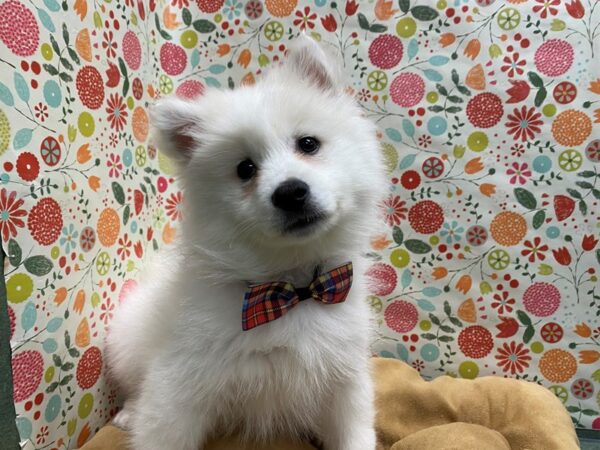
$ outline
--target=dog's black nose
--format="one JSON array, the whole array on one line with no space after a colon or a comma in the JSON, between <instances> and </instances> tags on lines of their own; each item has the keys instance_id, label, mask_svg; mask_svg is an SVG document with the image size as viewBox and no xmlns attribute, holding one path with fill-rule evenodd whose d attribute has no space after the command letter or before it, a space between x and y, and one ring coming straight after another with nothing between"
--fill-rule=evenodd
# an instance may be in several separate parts
<instances>
[{"instance_id":1,"label":"dog's black nose","mask_svg":"<svg viewBox=\"0 0 600 450\"><path fill-rule=\"evenodd\" d=\"M275 207L288 212L297 212L302 211L310 195L310 189L307 183L295 178L291 178L280 184L274 192L271 199Z\"/></svg>"}]
</instances>

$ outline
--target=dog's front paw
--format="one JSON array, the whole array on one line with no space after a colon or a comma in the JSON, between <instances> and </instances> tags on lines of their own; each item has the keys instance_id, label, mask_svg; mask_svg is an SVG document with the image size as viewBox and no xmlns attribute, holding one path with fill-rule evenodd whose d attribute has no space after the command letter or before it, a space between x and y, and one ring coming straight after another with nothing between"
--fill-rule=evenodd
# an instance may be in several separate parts
<instances>
[{"instance_id":1,"label":"dog's front paw","mask_svg":"<svg viewBox=\"0 0 600 450\"><path fill-rule=\"evenodd\" d=\"M132 413L130 409L125 405L123 409L117 413L117 415L113 418L112 423L115 426L123 430L129 430L131 426L131 421Z\"/></svg>"}]
</instances>

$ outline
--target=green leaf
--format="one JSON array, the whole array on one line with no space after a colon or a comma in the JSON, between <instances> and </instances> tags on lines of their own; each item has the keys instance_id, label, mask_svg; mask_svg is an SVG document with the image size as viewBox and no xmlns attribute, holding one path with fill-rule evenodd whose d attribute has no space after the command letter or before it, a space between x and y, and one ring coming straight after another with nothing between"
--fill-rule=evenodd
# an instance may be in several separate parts
<instances>
[{"instance_id":1,"label":"green leaf","mask_svg":"<svg viewBox=\"0 0 600 450\"><path fill-rule=\"evenodd\" d=\"M457 88L461 94L468 96L472 95L471 94L471 91L466 87L461 85L458 85Z\"/></svg>"},{"instance_id":2,"label":"green leaf","mask_svg":"<svg viewBox=\"0 0 600 450\"><path fill-rule=\"evenodd\" d=\"M62 361L59 355L55 354L52 355L53 361L55 366L59 367L62 366Z\"/></svg>"},{"instance_id":3,"label":"green leaf","mask_svg":"<svg viewBox=\"0 0 600 450\"><path fill-rule=\"evenodd\" d=\"M534 214L532 224L534 229L539 229L543 224L545 220L546 215L544 210L539 210Z\"/></svg>"},{"instance_id":4,"label":"green leaf","mask_svg":"<svg viewBox=\"0 0 600 450\"><path fill-rule=\"evenodd\" d=\"M77 54L72 48L68 47L67 50L68 53L70 57L76 64L80 64L80 60Z\"/></svg>"},{"instance_id":5,"label":"green leaf","mask_svg":"<svg viewBox=\"0 0 600 450\"><path fill-rule=\"evenodd\" d=\"M599 264L600 264L600 249L597 249L595 253L596 253L596 258Z\"/></svg>"},{"instance_id":6,"label":"green leaf","mask_svg":"<svg viewBox=\"0 0 600 450\"><path fill-rule=\"evenodd\" d=\"M443 85L437 83L436 88L441 95L446 96L448 95L448 91L447 90Z\"/></svg>"},{"instance_id":7,"label":"green leaf","mask_svg":"<svg viewBox=\"0 0 600 450\"><path fill-rule=\"evenodd\" d=\"M540 78L538 74L532 71L528 72L528 77L532 85L537 88L543 87L543 80Z\"/></svg>"},{"instance_id":8,"label":"green leaf","mask_svg":"<svg viewBox=\"0 0 600 450\"><path fill-rule=\"evenodd\" d=\"M528 325L523 335L523 342L526 344L532 339L535 333L535 329L532 325Z\"/></svg>"},{"instance_id":9,"label":"green leaf","mask_svg":"<svg viewBox=\"0 0 600 450\"><path fill-rule=\"evenodd\" d=\"M581 410L581 413L585 415L591 416L595 416L599 414L599 412L595 410L591 409L585 409Z\"/></svg>"},{"instance_id":10,"label":"green leaf","mask_svg":"<svg viewBox=\"0 0 600 450\"><path fill-rule=\"evenodd\" d=\"M445 325L440 325L440 330L446 333L455 333L455 329L449 326Z\"/></svg>"},{"instance_id":11,"label":"green leaf","mask_svg":"<svg viewBox=\"0 0 600 450\"><path fill-rule=\"evenodd\" d=\"M53 268L53 262L46 257L42 255L38 255L27 258L24 262L24 266L27 271L33 275L39 276L43 276L48 274Z\"/></svg>"},{"instance_id":12,"label":"green leaf","mask_svg":"<svg viewBox=\"0 0 600 450\"><path fill-rule=\"evenodd\" d=\"M49 37L52 47L55 53L57 53L57 55L60 55L60 48L53 35L51 34L50 33Z\"/></svg>"},{"instance_id":13,"label":"green leaf","mask_svg":"<svg viewBox=\"0 0 600 450\"><path fill-rule=\"evenodd\" d=\"M183 23L187 26L189 26L191 24L192 16L190 10L187 8L183 8L182 13L182 17Z\"/></svg>"},{"instance_id":14,"label":"green leaf","mask_svg":"<svg viewBox=\"0 0 600 450\"><path fill-rule=\"evenodd\" d=\"M582 199L582 196L577 190L568 188L566 189L569 194L570 195L574 198L580 200Z\"/></svg>"},{"instance_id":15,"label":"green leaf","mask_svg":"<svg viewBox=\"0 0 600 450\"><path fill-rule=\"evenodd\" d=\"M159 14L155 14L155 25L157 29L163 38L167 40L171 40L172 38L170 34L165 31L161 28L159 18Z\"/></svg>"},{"instance_id":16,"label":"green leaf","mask_svg":"<svg viewBox=\"0 0 600 450\"><path fill-rule=\"evenodd\" d=\"M73 369L74 365L72 362L66 362L61 366L61 370L64 371L68 371L72 369Z\"/></svg>"},{"instance_id":17,"label":"green leaf","mask_svg":"<svg viewBox=\"0 0 600 450\"><path fill-rule=\"evenodd\" d=\"M403 238L403 233L400 227L396 226L394 226L392 235L393 239L396 244L401 245L403 242L404 236Z\"/></svg>"},{"instance_id":18,"label":"green leaf","mask_svg":"<svg viewBox=\"0 0 600 450\"><path fill-rule=\"evenodd\" d=\"M58 74L58 71L56 67L52 65L48 64L43 64L43 68L51 75L54 76Z\"/></svg>"},{"instance_id":19,"label":"green leaf","mask_svg":"<svg viewBox=\"0 0 600 450\"><path fill-rule=\"evenodd\" d=\"M458 73L456 69L452 69L451 73L451 77L452 81L455 85L458 85L459 81L459 77Z\"/></svg>"},{"instance_id":20,"label":"green leaf","mask_svg":"<svg viewBox=\"0 0 600 450\"><path fill-rule=\"evenodd\" d=\"M430 340L434 340L436 339L436 335L431 333L423 333L425 334L421 334L421 336L423 339Z\"/></svg>"},{"instance_id":21,"label":"green leaf","mask_svg":"<svg viewBox=\"0 0 600 450\"><path fill-rule=\"evenodd\" d=\"M596 189L592 189L592 193L595 198L600 200L600 190Z\"/></svg>"},{"instance_id":22,"label":"green leaf","mask_svg":"<svg viewBox=\"0 0 600 450\"><path fill-rule=\"evenodd\" d=\"M125 78L123 84L122 90L124 98L126 95L127 97L127 93L129 88L129 79L127 78Z\"/></svg>"},{"instance_id":23,"label":"green leaf","mask_svg":"<svg viewBox=\"0 0 600 450\"><path fill-rule=\"evenodd\" d=\"M578 203L579 209L583 216L587 215L588 208L586 203L584 200L580 200Z\"/></svg>"},{"instance_id":24,"label":"green leaf","mask_svg":"<svg viewBox=\"0 0 600 450\"><path fill-rule=\"evenodd\" d=\"M61 72L59 75L60 79L65 82L68 83L72 82L73 80L71 76L67 73L65 72Z\"/></svg>"},{"instance_id":25,"label":"green leaf","mask_svg":"<svg viewBox=\"0 0 600 450\"><path fill-rule=\"evenodd\" d=\"M439 105L434 105L429 107L428 106L428 110L433 111L431 112L436 112L436 113L440 112L444 110L443 106Z\"/></svg>"},{"instance_id":26,"label":"green leaf","mask_svg":"<svg viewBox=\"0 0 600 450\"><path fill-rule=\"evenodd\" d=\"M69 34L68 30L67 25L66 23L63 23L62 29L62 33L63 39L66 45L68 46L69 44Z\"/></svg>"},{"instance_id":27,"label":"green leaf","mask_svg":"<svg viewBox=\"0 0 600 450\"><path fill-rule=\"evenodd\" d=\"M444 301L444 310L445 314L449 317L451 316L451 309L450 305L448 301Z\"/></svg>"},{"instance_id":28,"label":"green leaf","mask_svg":"<svg viewBox=\"0 0 600 450\"><path fill-rule=\"evenodd\" d=\"M440 320L433 314L431 313L430 312L429 317L430 321L435 325L440 326L441 324Z\"/></svg>"},{"instance_id":29,"label":"green leaf","mask_svg":"<svg viewBox=\"0 0 600 450\"><path fill-rule=\"evenodd\" d=\"M64 335L65 345L68 349L69 348L71 343L69 331L65 331L65 337Z\"/></svg>"},{"instance_id":30,"label":"green leaf","mask_svg":"<svg viewBox=\"0 0 600 450\"><path fill-rule=\"evenodd\" d=\"M581 171L583 172L579 172L577 175L584 178L591 178L595 176L596 174L596 172L592 171Z\"/></svg>"},{"instance_id":31,"label":"green leaf","mask_svg":"<svg viewBox=\"0 0 600 450\"><path fill-rule=\"evenodd\" d=\"M22 251L18 243L14 239L10 239L8 243L8 258L11 265L15 267L21 263L22 257Z\"/></svg>"},{"instance_id":32,"label":"green leaf","mask_svg":"<svg viewBox=\"0 0 600 450\"><path fill-rule=\"evenodd\" d=\"M370 26L370 25L366 17L363 13L358 13L358 20L360 28L365 30L369 30Z\"/></svg>"},{"instance_id":33,"label":"green leaf","mask_svg":"<svg viewBox=\"0 0 600 450\"><path fill-rule=\"evenodd\" d=\"M581 409L579 407L575 406L567 406L566 408L568 412L573 413L577 413L581 411Z\"/></svg>"},{"instance_id":34,"label":"green leaf","mask_svg":"<svg viewBox=\"0 0 600 450\"><path fill-rule=\"evenodd\" d=\"M70 374L62 378L59 384L62 386L64 386L66 385L72 380L73 376L74 375Z\"/></svg>"},{"instance_id":35,"label":"green leaf","mask_svg":"<svg viewBox=\"0 0 600 450\"><path fill-rule=\"evenodd\" d=\"M387 31L387 26L380 24L371 24L368 30L374 33L381 33Z\"/></svg>"},{"instance_id":36,"label":"green leaf","mask_svg":"<svg viewBox=\"0 0 600 450\"><path fill-rule=\"evenodd\" d=\"M579 187L585 189L592 189L594 186L590 183L586 181L577 181L575 184Z\"/></svg>"},{"instance_id":37,"label":"green leaf","mask_svg":"<svg viewBox=\"0 0 600 450\"><path fill-rule=\"evenodd\" d=\"M458 327L462 327L463 325L461 321L457 318L451 316L447 317L449 318L450 322L454 325Z\"/></svg>"},{"instance_id":38,"label":"green leaf","mask_svg":"<svg viewBox=\"0 0 600 450\"><path fill-rule=\"evenodd\" d=\"M68 352L70 356L76 358L80 356L80 354L78 350L74 347L68 349Z\"/></svg>"},{"instance_id":39,"label":"green leaf","mask_svg":"<svg viewBox=\"0 0 600 450\"><path fill-rule=\"evenodd\" d=\"M416 254L424 254L429 253L432 249L430 245L422 241L415 239L405 240L404 244L409 251Z\"/></svg>"},{"instance_id":40,"label":"green leaf","mask_svg":"<svg viewBox=\"0 0 600 450\"><path fill-rule=\"evenodd\" d=\"M527 314L525 312L521 310L517 310L517 316L519 320L522 324L528 326L532 324L531 320Z\"/></svg>"},{"instance_id":41,"label":"green leaf","mask_svg":"<svg viewBox=\"0 0 600 450\"><path fill-rule=\"evenodd\" d=\"M111 185L113 193L114 196L116 200L120 205L124 205L125 201L125 196L124 191L120 184L118 182L114 181L113 181Z\"/></svg>"},{"instance_id":42,"label":"green leaf","mask_svg":"<svg viewBox=\"0 0 600 450\"><path fill-rule=\"evenodd\" d=\"M55 382L52 382L46 389L46 393L51 393L55 391L59 384L56 380Z\"/></svg>"},{"instance_id":43,"label":"green leaf","mask_svg":"<svg viewBox=\"0 0 600 450\"><path fill-rule=\"evenodd\" d=\"M446 108L446 112L450 113L451 114L455 114L463 110L462 109L462 108L457 106L454 106Z\"/></svg>"},{"instance_id":44,"label":"green leaf","mask_svg":"<svg viewBox=\"0 0 600 450\"><path fill-rule=\"evenodd\" d=\"M123 225L126 225L128 222L130 214L130 205L126 205L123 211L123 215L122 219L123 221Z\"/></svg>"},{"instance_id":45,"label":"green leaf","mask_svg":"<svg viewBox=\"0 0 600 450\"><path fill-rule=\"evenodd\" d=\"M410 9L410 0L399 0L399 6L400 10L404 13L407 13Z\"/></svg>"},{"instance_id":46,"label":"green leaf","mask_svg":"<svg viewBox=\"0 0 600 450\"><path fill-rule=\"evenodd\" d=\"M414 6L410 11L414 18L418 20L425 21L429 21L433 20L438 17L438 12L434 9L428 6L418 5L420 6Z\"/></svg>"},{"instance_id":47,"label":"green leaf","mask_svg":"<svg viewBox=\"0 0 600 450\"><path fill-rule=\"evenodd\" d=\"M535 97L534 101L534 105L537 107L541 106L545 99L547 95L547 91L544 87L540 87Z\"/></svg>"},{"instance_id":48,"label":"green leaf","mask_svg":"<svg viewBox=\"0 0 600 450\"><path fill-rule=\"evenodd\" d=\"M463 99L460 97L453 95L447 97L448 101L454 103L463 103Z\"/></svg>"},{"instance_id":49,"label":"green leaf","mask_svg":"<svg viewBox=\"0 0 600 450\"><path fill-rule=\"evenodd\" d=\"M443 342L445 343L454 341L454 337L450 336L442 335L444 336L441 336L437 339L441 342Z\"/></svg>"},{"instance_id":50,"label":"green leaf","mask_svg":"<svg viewBox=\"0 0 600 450\"><path fill-rule=\"evenodd\" d=\"M528 209L535 209L537 205L537 202L533 194L527 190L523 188L515 188L514 191L515 196L519 204Z\"/></svg>"},{"instance_id":51,"label":"green leaf","mask_svg":"<svg viewBox=\"0 0 600 450\"><path fill-rule=\"evenodd\" d=\"M73 67L69 60L63 57L60 57L59 59L61 64L68 70L73 71Z\"/></svg>"},{"instance_id":52,"label":"green leaf","mask_svg":"<svg viewBox=\"0 0 600 450\"><path fill-rule=\"evenodd\" d=\"M193 26L195 30L201 33L209 33L215 30L216 28L215 24L212 22L208 20L204 19L199 19L193 22Z\"/></svg>"}]
</instances>

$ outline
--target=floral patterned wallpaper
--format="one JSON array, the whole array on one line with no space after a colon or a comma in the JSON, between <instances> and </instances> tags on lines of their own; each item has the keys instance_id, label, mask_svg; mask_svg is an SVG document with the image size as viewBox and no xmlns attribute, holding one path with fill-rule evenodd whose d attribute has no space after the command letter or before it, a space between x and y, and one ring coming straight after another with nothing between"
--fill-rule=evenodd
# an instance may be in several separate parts
<instances>
[{"instance_id":1,"label":"floral patterned wallpaper","mask_svg":"<svg viewBox=\"0 0 600 450\"><path fill-rule=\"evenodd\" d=\"M381 147L389 174L389 195L382 205L389 230L372 238L369 302L377 318L378 334L373 353L405 360L428 378L445 374L466 378L492 374L515 377L543 384L562 400L579 428L600 428L600 248L598 242L600 231L600 8L597 0L439 0L313 1L281 0L0 0L0 233L8 264L4 267L8 296L17 423L24 449L76 449L117 411L116 391L104 380L103 336L117 304L133 285L147 255L175 239L183 194L174 183L171 166L149 140L147 106L158 97L173 94L193 98L208 88L252 84L261 71L281 59L291 40L303 30L331 51L348 76L348 91L380 128Z\"/></svg>"}]
</instances>

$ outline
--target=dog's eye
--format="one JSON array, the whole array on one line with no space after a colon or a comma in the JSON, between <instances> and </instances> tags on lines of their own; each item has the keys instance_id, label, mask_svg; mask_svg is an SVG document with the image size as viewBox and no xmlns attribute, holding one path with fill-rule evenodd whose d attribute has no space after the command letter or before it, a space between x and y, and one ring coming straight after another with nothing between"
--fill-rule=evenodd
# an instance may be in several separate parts
<instances>
[{"instance_id":1,"label":"dog's eye","mask_svg":"<svg viewBox=\"0 0 600 450\"><path fill-rule=\"evenodd\" d=\"M300 138L297 142L297 146L300 151L307 154L313 154L317 152L320 146L319 140L314 137L308 136Z\"/></svg>"},{"instance_id":2,"label":"dog's eye","mask_svg":"<svg viewBox=\"0 0 600 450\"><path fill-rule=\"evenodd\" d=\"M253 161L249 159L246 159L238 164L237 169L237 174L240 179L244 180L248 180L252 178L256 173L257 169Z\"/></svg>"}]
</instances>

